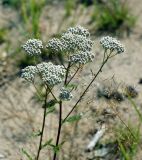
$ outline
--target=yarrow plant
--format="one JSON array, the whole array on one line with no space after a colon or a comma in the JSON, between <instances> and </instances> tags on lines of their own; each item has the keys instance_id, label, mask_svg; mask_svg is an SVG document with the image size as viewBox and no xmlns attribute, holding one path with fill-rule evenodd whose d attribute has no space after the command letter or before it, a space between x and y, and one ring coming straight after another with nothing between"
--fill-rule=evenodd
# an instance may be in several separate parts
<instances>
[{"instance_id":1,"label":"yarrow plant","mask_svg":"<svg viewBox=\"0 0 142 160\"><path fill-rule=\"evenodd\" d=\"M124 46L120 42L113 38L108 36L101 38L100 43L104 49L103 59L99 69L87 86L78 98L76 102L65 117L63 117L63 111L64 101L71 101L73 97L72 91L76 89L74 88L73 80L78 73L82 71L84 65L93 62L94 56L92 49L94 42L90 38L90 34L88 30L80 26L76 27L70 27L66 32L62 34L60 38L54 38L48 41L46 48L50 50L55 54L62 53L64 58L64 64L60 65L56 65L51 62L46 62L36 63L36 60L34 66L28 66L22 70L21 78L22 77L28 82L32 83L35 87L36 91L39 93L36 86L36 79L40 80L44 86L46 94L44 94L43 108L44 109L43 114L43 118L41 130L39 135L40 137L39 145L36 157L34 157L35 160L39 160L41 151L47 145L53 148L53 160L57 160L57 153L62 145L60 143L60 139L62 131L62 128L66 122L69 122L69 120L77 120L76 115L72 115L74 110L84 97L87 92L92 84L100 73L101 73L104 66L108 61L111 58L118 54L124 52ZM52 111L48 112L50 111L52 105L53 112L55 104L59 104L59 112L57 136L54 143L50 139L45 145L43 141L43 137L45 126L46 116ZM23 46L23 48L29 56L39 56L42 54L43 42L37 39L30 39ZM53 88L56 87L61 91L54 93ZM52 95L53 99L48 100L47 97L50 93Z\"/></svg>"}]
</instances>

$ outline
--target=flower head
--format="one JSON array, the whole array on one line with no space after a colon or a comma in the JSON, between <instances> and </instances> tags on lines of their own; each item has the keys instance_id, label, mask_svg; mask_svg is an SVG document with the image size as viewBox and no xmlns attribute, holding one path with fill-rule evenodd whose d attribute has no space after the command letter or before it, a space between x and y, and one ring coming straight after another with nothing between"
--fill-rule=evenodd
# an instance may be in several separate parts
<instances>
[{"instance_id":1,"label":"flower head","mask_svg":"<svg viewBox=\"0 0 142 160\"><path fill-rule=\"evenodd\" d=\"M35 75L37 71L35 66L27 66L26 68L22 69L21 79L22 78L23 78L29 82L33 82L33 81L35 77Z\"/></svg>"},{"instance_id":2,"label":"flower head","mask_svg":"<svg viewBox=\"0 0 142 160\"><path fill-rule=\"evenodd\" d=\"M37 65L38 72L39 71L43 81L47 83L49 86L53 86L58 84L62 82L63 78L65 75L65 70L63 66L59 65L54 65L53 63L49 62L48 63L44 62Z\"/></svg>"},{"instance_id":3,"label":"flower head","mask_svg":"<svg viewBox=\"0 0 142 160\"><path fill-rule=\"evenodd\" d=\"M89 31L86 29L80 26L75 26L77 27L70 27L67 31L66 33L69 33L81 35L85 37L89 37L90 35Z\"/></svg>"},{"instance_id":4,"label":"flower head","mask_svg":"<svg viewBox=\"0 0 142 160\"><path fill-rule=\"evenodd\" d=\"M59 52L63 51L63 53L73 54L71 53L73 52L82 51L86 52L84 51L91 51L92 49L93 43L90 39L90 35L87 29L82 28L84 27L78 26L76 27L70 27L66 32L62 34L60 38L54 38L49 41L47 45L47 49L48 48L55 52Z\"/></svg>"},{"instance_id":5,"label":"flower head","mask_svg":"<svg viewBox=\"0 0 142 160\"><path fill-rule=\"evenodd\" d=\"M59 93L59 98L62 100L67 101L71 100L73 96L68 89L64 88L62 88L60 94Z\"/></svg>"},{"instance_id":6,"label":"flower head","mask_svg":"<svg viewBox=\"0 0 142 160\"><path fill-rule=\"evenodd\" d=\"M73 34L69 32L70 33L64 33L61 38L61 40L64 45L66 49L66 51L70 53L70 52L79 51L85 51L83 52L87 51L91 51L93 44L93 42L89 39L81 35L75 34Z\"/></svg>"},{"instance_id":7,"label":"flower head","mask_svg":"<svg viewBox=\"0 0 142 160\"><path fill-rule=\"evenodd\" d=\"M121 42L116 39L109 36L105 36L107 37L103 37L100 41L100 43L103 47L103 48L107 50L108 49L112 51L114 50L118 53L120 53L124 52L124 46L120 43Z\"/></svg>"},{"instance_id":8,"label":"flower head","mask_svg":"<svg viewBox=\"0 0 142 160\"><path fill-rule=\"evenodd\" d=\"M91 52L87 51L85 52L80 52L76 54L70 56L70 62L73 63L85 64L92 61L94 57L94 56Z\"/></svg>"},{"instance_id":9,"label":"flower head","mask_svg":"<svg viewBox=\"0 0 142 160\"><path fill-rule=\"evenodd\" d=\"M40 55L41 54L41 50L43 47L42 41L41 41L38 39L29 39L22 47L28 54L32 56L36 55Z\"/></svg>"},{"instance_id":10,"label":"flower head","mask_svg":"<svg viewBox=\"0 0 142 160\"><path fill-rule=\"evenodd\" d=\"M50 49L55 52L60 52L64 50L65 46L64 45L60 40L61 39L56 38L52 38L54 39L49 40L48 44L45 46L49 49Z\"/></svg>"}]
</instances>

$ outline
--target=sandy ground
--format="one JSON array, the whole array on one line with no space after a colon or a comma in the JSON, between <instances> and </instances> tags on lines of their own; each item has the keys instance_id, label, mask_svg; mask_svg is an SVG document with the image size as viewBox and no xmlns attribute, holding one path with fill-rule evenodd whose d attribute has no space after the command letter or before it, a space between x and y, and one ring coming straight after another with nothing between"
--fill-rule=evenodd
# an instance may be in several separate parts
<instances>
[{"instance_id":1,"label":"sandy ground","mask_svg":"<svg viewBox=\"0 0 142 160\"><path fill-rule=\"evenodd\" d=\"M142 40L142 6L140 0L130 0L130 7L132 7L132 11L137 17L137 24L133 31L129 37L124 36L121 40L126 49L125 53L117 56L108 63L103 70L103 72L92 86L90 91L87 93L86 98L80 105L80 111L86 112L87 116L79 122L77 131L74 130L74 127L70 127L67 125L64 129L64 138L70 141L74 140L73 148L69 151L73 154L75 151L78 158L74 157L70 159L86 160L88 156L92 156L91 153L86 153L83 151L91 138L90 132L94 132L101 124L95 122L99 119L104 117L100 114L104 108L109 107L109 104L103 100L96 98L96 88L100 85L104 84L116 86L120 84L120 90L123 90L123 86L130 85L135 87L139 94L135 101L141 111L142 111L142 85L138 84L140 78L142 78ZM20 152L20 148L23 147L28 148L32 152L37 148L35 139L30 137L32 131L39 129L41 124L41 118L42 110L39 103L36 103L33 97L34 93L34 89L31 85L26 84L18 77L11 78L15 71L13 71L14 60L9 62L9 58L5 54L5 46L3 43L0 47L1 55L6 56L1 61L0 72L1 70L0 79L0 143L0 160L20 160L21 155ZM63 11L62 13L62 8L58 7L58 13L56 7L50 9L47 7L43 13L41 20L42 33L44 41L59 30L61 30L68 27L72 21L72 18L65 20L60 27L59 23L62 19ZM80 81L82 85L78 90L74 99L69 106L64 109L66 113L74 102L79 93L81 93L81 89L90 81L91 77L90 68L94 72L98 70L102 57L102 50L99 46L99 41L100 37L91 37L95 42L94 49L95 57L94 61L88 67L87 65L82 73L83 78L76 78L76 82ZM127 100L121 103L117 103L116 106L119 112L124 119L124 120L137 123L137 117L129 102ZM0 25L4 27L10 24L9 20L15 23L19 20L15 12L9 9L3 9L0 5ZM57 125L53 119L57 119L57 110L56 113L48 118L46 126L47 134L44 138L54 137ZM86 11L80 9L76 14L76 23L87 27L87 24L90 11ZM8 34L9 36L20 35L21 31L15 32L17 28L13 28ZM67 159L66 154L67 152L72 146L67 143L64 152L64 158ZM140 150L134 160L142 160L142 154ZM93 118L95 114L94 110L99 110L98 117ZM47 16L50 16L50 24L47 20ZM110 123L106 119L106 124L113 123L113 119ZM46 160L46 157L44 153L42 158ZM116 83L111 80L113 76ZM53 18L52 13L56 13ZM17 39L21 42L22 39ZM106 132L106 137L108 136ZM76 145L78 149L76 150ZM47 14L48 9L48 15Z\"/></svg>"}]
</instances>

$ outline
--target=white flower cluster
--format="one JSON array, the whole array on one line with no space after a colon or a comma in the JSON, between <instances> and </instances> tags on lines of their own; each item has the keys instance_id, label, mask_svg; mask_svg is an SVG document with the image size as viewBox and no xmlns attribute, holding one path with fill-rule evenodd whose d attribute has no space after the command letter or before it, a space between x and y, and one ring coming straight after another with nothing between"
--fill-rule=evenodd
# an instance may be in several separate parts
<instances>
[{"instance_id":1,"label":"white flower cluster","mask_svg":"<svg viewBox=\"0 0 142 160\"><path fill-rule=\"evenodd\" d=\"M50 40L49 41L46 47L52 50L52 51L56 53L56 52L60 52L64 50L64 46L62 42L57 38L54 38Z\"/></svg>"},{"instance_id":2,"label":"white flower cluster","mask_svg":"<svg viewBox=\"0 0 142 160\"><path fill-rule=\"evenodd\" d=\"M58 84L62 82L63 78L65 75L65 70L63 66L59 65L54 65L53 63L49 62L48 63L44 62L37 65L38 73L39 71L43 81L47 83L49 86L53 86Z\"/></svg>"},{"instance_id":3,"label":"white flower cluster","mask_svg":"<svg viewBox=\"0 0 142 160\"><path fill-rule=\"evenodd\" d=\"M65 88L62 88L60 94L59 93L59 98L62 100L67 101L71 100L73 96L70 92L70 91Z\"/></svg>"},{"instance_id":4,"label":"white flower cluster","mask_svg":"<svg viewBox=\"0 0 142 160\"><path fill-rule=\"evenodd\" d=\"M73 34L69 32L70 33L64 33L61 38L62 43L64 44L64 48L66 48L65 50L68 52L74 52L79 50L81 51L85 51L83 52L87 51L91 51L93 44L93 43L90 39L83 36L84 35Z\"/></svg>"},{"instance_id":5,"label":"white flower cluster","mask_svg":"<svg viewBox=\"0 0 142 160\"><path fill-rule=\"evenodd\" d=\"M33 81L35 77L35 74L40 75L44 83L45 81L49 86L53 86L58 84L61 83L65 75L65 70L63 66L59 65L55 65L50 62L46 63L47 62L42 62L44 63L41 63L36 66L27 66L26 68L22 69L22 72L21 77L30 82L34 82Z\"/></svg>"},{"instance_id":6,"label":"white flower cluster","mask_svg":"<svg viewBox=\"0 0 142 160\"><path fill-rule=\"evenodd\" d=\"M23 78L28 81L30 82L34 82L33 81L35 77L35 75L37 71L35 66L27 66L26 68L22 69L21 79L22 78Z\"/></svg>"},{"instance_id":7,"label":"white flower cluster","mask_svg":"<svg viewBox=\"0 0 142 160\"><path fill-rule=\"evenodd\" d=\"M120 53L124 52L124 46L120 43L121 42L116 39L109 36L105 36L107 37L103 37L100 41L100 43L103 47L103 48L107 50L108 49L112 51L114 50L118 53Z\"/></svg>"},{"instance_id":8,"label":"white flower cluster","mask_svg":"<svg viewBox=\"0 0 142 160\"><path fill-rule=\"evenodd\" d=\"M74 63L85 64L92 61L94 57L94 56L91 52L87 51L85 52L81 52L77 54L71 55L70 58L70 62Z\"/></svg>"},{"instance_id":9,"label":"white flower cluster","mask_svg":"<svg viewBox=\"0 0 142 160\"><path fill-rule=\"evenodd\" d=\"M90 35L89 31L86 29L80 26L75 26L77 27L70 27L67 31L66 33L69 33L81 35L85 37L89 37Z\"/></svg>"},{"instance_id":10,"label":"white flower cluster","mask_svg":"<svg viewBox=\"0 0 142 160\"><path fill-rule=\"evenodd\" d=\"M90 40L90 34L87 29L82 28L84 27L78 26L76 27L70 27L66 32L62 34L60 39L56 38L51 39L48 43L46 47L50 49L55 52L59 52L63 51L63 53L68 53L70 58L69 59L71 62L76 63L84 64L88 62L92 61L93 57L91 50L92 50L93 43L94 42ZM73 55L72 54L72 53L77 53Z\"/></svg>"},{"instance_id":11,"label":"white flower cluster","mask_svg":"<svg viewBox=\"0 0 142 160\"><path fill-rule=\"evenodd\" d=\"M36 55L40 55L41 54L41 50L43 47L42 41L41 41L38 39L29 39L22 47L28 54L32 56Z\"/></svg>"}]
</instances>

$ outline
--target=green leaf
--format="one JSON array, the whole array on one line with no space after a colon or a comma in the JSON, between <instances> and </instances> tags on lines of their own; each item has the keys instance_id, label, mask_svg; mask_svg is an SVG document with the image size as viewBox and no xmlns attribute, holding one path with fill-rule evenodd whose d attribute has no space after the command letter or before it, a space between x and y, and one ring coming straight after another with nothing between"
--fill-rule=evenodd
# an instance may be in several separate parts
<instances>
[{"instance_id":1,"label":"green leaf","mask_svg":"<svg viewBox=\"0 0 142 160\"><path fill-rule=\"evenodd\" d=\"M47 107L48 108L55 106L56 103L57 105L58 101L54 99L53 99L49 101L48 101L45 107L44 105L43 108Z\"/></svg>"},{"instance_id":2,"label":"green leaf","mask_svg":"<svg viewBox=\"0 0 142 160\"><path fill-rule=\"evenodd\" d=\"M41 131L39 129L37 132L33 132L32 135L32 137L37 137L41 135Z\"/></svg>"},{"instance_id":3,"label":"green leaf","mask_svg":"<svg viewBox=\"0 0 142 160\"><path fill-rule=\"evenodd\" d=\"M66 142L64 141L60 143L59 146L59 147L64 146L62 145Z\"/></svg>"},{"instance_id":4,"label":"green leaf","mask_svg":"<svg viewBox=\"0 0 142 160\"><path fill-rule=\"evenodd\" d=\"M52 113L55 109L55 104L59 103L58 102L57 100L53 99L49 101L46 106L47 108L46 116L50 113Z\"/></svg>"},{"instance_id":5,"label":"green leaf","mask_svg":"<svg viewBox=\"0 0 142 160\"><path fill-rule=\"evenodd\" d=\"M122 152L122 154L126 160L130 160L129 154L128 156L126 149L125 151L125 148L122 143L118 140L119 147L121 152Z\"/></svg>"},{"instance_id":6,"label":"green leaf","mask_svg":"<svg viewBox=\"0 0 142 160\"><path fill-rule=\"evenodd\" d=\"M65 142L64 140L63 142L62 142L57 146L53 146L53 149L55 153L58 153Z\"/></svg>"},{"instance_id":7,"label":"green leaf","mask_svg":"<svg viewBox=\"0 0 142 160\"><path fill-rule=\"evenodd\" d=\"M22 148L22 152L28 159L29 160L33 160L33 159L30 155L26 150Z\"/></svg>"},{"instance_id":8,"label":"green leaf","mask_svg":"<svg viewBox=\"0 0 142 160\"><path fill-rule=\"evenodd\" d=\"M53 106L47 109L49 110L46 112L46 116L50 113L52 113L55 109L55 107Z\"/></svg>"},{"instance_id":9,"label":"green leaf","mask_svg":"<svg viewBox=\"0 0 142 160\"><path fill-rule=\"evenodd\" d=\"M45 148L47 146L52 146L51 141L52 143L53 139L50 139L46 141L42 146L42 148Z\"/></svg>"},{"instance_id":10,"label":"green leaf","mask_svg":"<svg viewBox=\"0 0 142 160\"><path fill-rule=\"evenodd\" d=\"M56 103L57 105L58 101L54 99L53 99L51 100L47 103L47 107L50 107L55 106Z\"/></svg>"},{"instance_id":11,"label":"green leaf","mask_svg":"<svg viewBox=\"0 0 142 160\"><path fill-rule=\"evenodd\" d=\"M78 86L77 84L68 84L66 87L70 89L75 89L76 90Z\"/></svg>"},{"instance_id":12,"label":"green leaf","mask_svg":"<svg viewBox=\"0 0 142 160\"><path fill-rule=\"evenodd\" d=\"M137 105L136 104L129 95L128 98L128 99L132 105L136 112L141 122L142 122L142 114L139 110Z\"/></svg>"},{"instance_id":13,"label":"green leaf","mask_svg":"<svg viewBox=\"0 0 142 160\"><path fill-rule=\"evenodd\" d=\"M60 147L58 146L54 146L56 147L53 147L54 152L58 154L58 153L60 149Z\"/></svg>"},{"instance_id":14,"label":"green leaf","mask_svg":"<svg viewBox=\"0 0 142 160\"><path fill-rule=\"evenodd\" d=\"M67 118L63 123L68 122L70 123L80 120L82 116L81 114L76 114L78 115L74 115Z\"/></svg>"}]
</instances>

